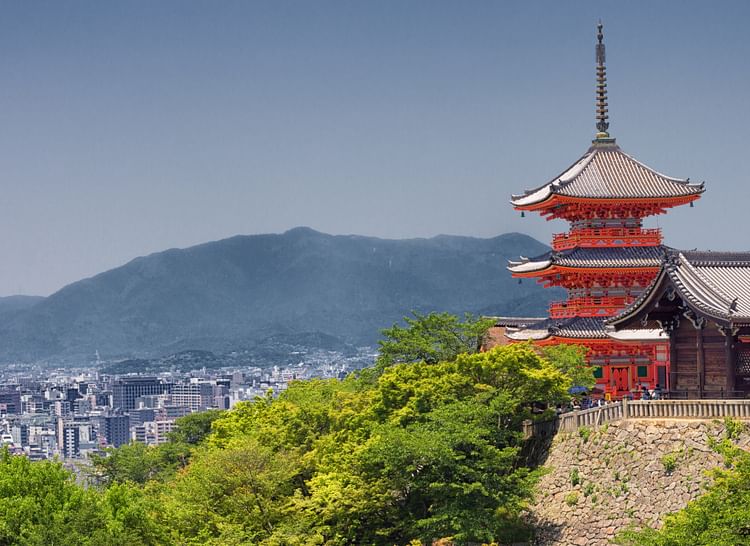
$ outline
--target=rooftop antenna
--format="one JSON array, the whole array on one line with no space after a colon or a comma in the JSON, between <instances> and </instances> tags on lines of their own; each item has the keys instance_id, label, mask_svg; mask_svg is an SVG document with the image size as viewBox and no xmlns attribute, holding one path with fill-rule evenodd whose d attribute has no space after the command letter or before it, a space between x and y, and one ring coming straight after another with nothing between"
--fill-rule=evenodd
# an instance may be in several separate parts
<instances>
[{"instance_id":1,"label":"rooftop antenna","mask_svg":"<svg viewBox=\"0 0 750 546\"><path fill-rule=\"evenodd\" d=\"M602 22L599 20L597 27L597 36L596 53L597 73L596 96L597 101L596 110L596 127L598 131L596 135L596 141L609 141L610 137L608 132L609 124L608 120L606 70L605 61L606 61L605 48Z\"/></svg>"}]
</instances>

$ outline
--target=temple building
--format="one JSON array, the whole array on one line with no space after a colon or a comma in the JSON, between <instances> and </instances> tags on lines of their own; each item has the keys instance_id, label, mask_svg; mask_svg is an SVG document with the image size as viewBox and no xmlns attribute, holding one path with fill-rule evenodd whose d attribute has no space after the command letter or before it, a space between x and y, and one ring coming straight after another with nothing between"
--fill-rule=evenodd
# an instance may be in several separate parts
<instances>
[{"instance_id":1,"label":"temple building","mask_svg":"<svg viewBox=\"0 0 750 546\"><path fill-rule=\"evenodd\" d=\"M599 388L616 399L643 386L669 388L692 386L702 362L704 374L703 388L716 387L720 381L712 375L715 365L710 354L677 365L675 358L682 358L682 354L657 319L641 320L643 314L649 314L645 307L634 314L621 315L625 309L637 302L647 306L662 297L665 292L650 289L657 278L664 279L663 267L674 251L663 245L661 230L644 228L644 218L665 213L672 207L690 204L701 196L705 185L664 175L645 165L623 151L609 133L605 55L601 22L597 36L596 136L585 154L548 183L512 197L511 205L522 214L536 212L548 219L561 219L570 223L568 232L553 235L551 251L536 257L510 262L508 268L515 278L534 279L548 287L557 286L567 289L567 300L550 304L548 317L541 319L498 319L497 328L509 343L530 340L539 345L566 343L579 344L589 348L588 358L595 371ZM715 340L707 338L706 347L714 348ZM616 317L618 322L608 325L607 321ZM696 297L706 296L707 292L702 291Z\"/></svg>"},{"instance_id":2,"label":"temple building","mask_svg":"<svg viewBox=\"0 0 750 546\"><path fill-rule=\"evenodd\" d=\"M746 397L750 392L750 253L739 253L668 250L665 255L662 268L656 280L639 298L635 303L608 321L607 327L615 334L634 328L659 329L667 334L670 361L668 384L671 392L691 398L722 398L732 396Z\"/></svg>"}]
</instances>

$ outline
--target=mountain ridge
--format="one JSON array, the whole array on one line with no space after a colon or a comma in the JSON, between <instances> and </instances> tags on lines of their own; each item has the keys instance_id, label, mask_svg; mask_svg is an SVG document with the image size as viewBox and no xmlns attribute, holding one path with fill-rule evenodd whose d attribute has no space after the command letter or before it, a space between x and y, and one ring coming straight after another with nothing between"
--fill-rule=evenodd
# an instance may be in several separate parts
<instances>
[{"instance_id":1,"label":"mountain ridge","mask_svg":"<svg viewBox=\"0 0 750 546\"><path fill-rule=\"evenodd\" d=\"M511 233L490 238L444 235L429 238L389 239L358 235L331 235L300 226L280 234L238 235L181 249L174 248L138 257L118 267L69 284L53 294L6 313L0 300L0 361L73 359L99 351L104 356L157 356L176 349L218 350L251 345L271 335L318 331L355 344L373 344L381 328L389 326L412 310L487 313L544 313L553 291L544 291L534 283L518 284L504 268L505 260L524 254L535 255L549 248L525 234Z\"/></svg>"}]
</instances>

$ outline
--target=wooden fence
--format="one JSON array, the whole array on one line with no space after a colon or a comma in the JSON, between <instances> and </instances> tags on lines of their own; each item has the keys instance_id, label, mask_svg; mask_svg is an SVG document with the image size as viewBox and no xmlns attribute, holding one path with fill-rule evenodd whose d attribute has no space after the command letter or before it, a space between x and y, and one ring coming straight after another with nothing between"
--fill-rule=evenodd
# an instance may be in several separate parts
<instances>
[{"instance_id":1,"label":"wooden fence","mask_svg":"<svg viewBox=\"0 0 750 546\"><path fill-rule=\"evenodd\" d=\"M625 400L590 409L562 414L550 421L538 422L527 421L523 423L524 435L527 439L536 436L547 436L556 432L571 432L583 427L596 427L608 422L632 419L722 419L726 417L750 420L750 400L721 399L721 400L646 400L631 401Z\"/></svg>"}]
</instances>

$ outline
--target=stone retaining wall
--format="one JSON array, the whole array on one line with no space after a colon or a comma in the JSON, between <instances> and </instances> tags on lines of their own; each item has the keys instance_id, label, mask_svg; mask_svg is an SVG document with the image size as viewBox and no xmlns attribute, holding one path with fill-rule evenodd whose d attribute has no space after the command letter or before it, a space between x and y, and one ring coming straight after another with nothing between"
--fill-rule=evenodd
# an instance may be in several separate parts
<instances>
[{"instance_id":1,"label":"stone retaining wall","mask_svg":"<svg viewBox=\"0 0 750 546\"><path fill-rule=\"evenodd\" d=\"M651 525L660 526L664 515L684 508L689 501L699 496L711 480L708 471L723 464L722 457L709 446L709 438L720 440L724 437L724 423L710 420L651 420L644 421L619 421L600 426L598 430L584 427L575 432L560 433L555 437L544 465L549 471L539 482L535 504L529 509L529 518L538 529L538 545L608 545L615 534L629 526ZM744 432L736 443L744 447L750 445L750 437Z\"/></svg>"}]
</instances>

